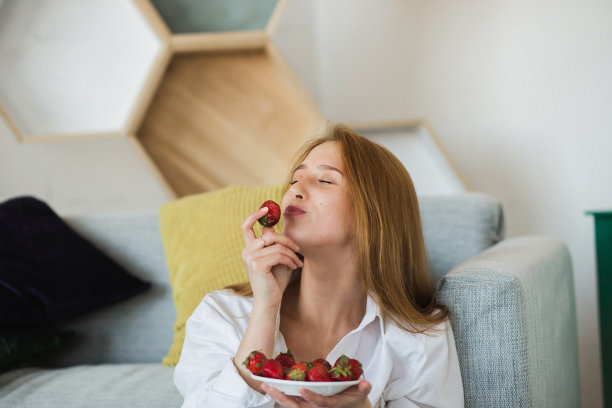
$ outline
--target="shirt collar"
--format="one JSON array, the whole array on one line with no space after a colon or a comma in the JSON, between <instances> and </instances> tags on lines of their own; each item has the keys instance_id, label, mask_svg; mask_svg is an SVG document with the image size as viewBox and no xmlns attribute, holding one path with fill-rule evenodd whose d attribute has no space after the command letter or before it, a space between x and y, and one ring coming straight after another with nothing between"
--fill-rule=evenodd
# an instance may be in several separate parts
<instances>
[{"instance_id":1,"label":"shirt collar","mask_svg":"<svg viewBox=\"0 0 612 408\"><path fill-rule=\"evenodd\" d=\"M361 322L357 328L351 332L356 332L361 330L369 324L374 321L376 317L378 317L382 329L383 325L383 321L381 312L379 307L375 301L373 300L371 296L367 295L366 302L366 310L363 318ZM280 305L277 311L275 330L276 328L276 333L279 333L280 323Z\"/></svg>"},{"instance_id":2,"label":"shirt collar","mask_svg":"<svg viewBox=\"0 0 612 408\"><path fill-rule=\"evenodd\" d=\"M359 331L360 330L375 320L376 317L379 317L379 320L382 321L382 317L381 314L380 309L376 303L371 297L372 296L367 295L366 304L366 310L363 318L360 324L355 331Z\"/></svg>"}]
</instances>

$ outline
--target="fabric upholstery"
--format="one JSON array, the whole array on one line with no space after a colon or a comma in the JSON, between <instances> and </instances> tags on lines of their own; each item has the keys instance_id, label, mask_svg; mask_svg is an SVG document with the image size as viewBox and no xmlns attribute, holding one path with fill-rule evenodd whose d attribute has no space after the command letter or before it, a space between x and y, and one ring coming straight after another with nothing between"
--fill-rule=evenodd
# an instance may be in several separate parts
<instances>
[{"instance_id":1,"label":"fabric upholstery","mask_svg":"<svg viewBox=\"0 0 612 408\"><path fill-rule=\"evenodd\" d=\"M561 241L550 237L527 236L505 240L471 259L457 266L440 281L437 300L449 308L463 378L466 407L538 407L542 406L575 407L580 403L577 350L577 334L573 280L571 262L567 248Z\"/></svg>"},{"instance_id":2,"label":"fabric upholstery","mask_svg":"<svg viewBox=\"0 0 612 408\"><path fill-rule=\"evenodd\" d=\"M159 364L105 364L103 365L83 365L60 369L41 369L33 368L16 370L0 376L0 405L15 408L64 408L68 406L75 407L102 408L163 408L180 407L183 400L172 382L173 369Z\"/></svg>"},{"instance_id":3,"label":"fabric upholstery","mask_svg":"<svg viewBox=\"0 0 612 408\"><path fill-rule=\"evenodd\" d=\"M434 285L443 276L447 274L454 266L480 253L504 238L505 227L504 216L501 203L496 199L488 195L480 193L466 193L461 194L442 196L420 196L419 201L425 242L430 262L430 268Z\"/></svg>"},{"instance_id":4,"label":"fabric upholstery","mask_svg":"<svg viewBox=\"0 0 612 408\"><path fill-rule=\"evenodd\" d=\"M185 323L205 295L209 292L229 285L248 281L248 277L241 258L241 252L244 247L244 242L240 226L248 215L258 209L265 200L273 200L280 203L284 185L259 187L232 187L182 198L161 207L160 214L160 226L177 314L174 330L174 341L163 363L174 366L178 361L185 334ZM257 222L254 229L257 234L261 235L261 226ZM278 231L282 231L282 221L274 227Z\"/></svg>"},{"instance_id":5,"label":"fabric upholstery","mask_svg":"<svg viewBox=\"0 0 612 408\"><path fill-rule=\"evenodd\" d=\"M151 283L151 288L143 294L123 302L89 314L83 317L66 323L63 328L76 331L76 336L70 347L59 350L45 363L55 366L79 364L153 362L160 362L167 352L172 342L172 324L176 316L173 304L162 242L159 231L157 210L152 212L92 215L68 217L66 221L73 229L93 243L134 275Z\"/></svg>"},{"instance_id":6,"label":"fabric upholstery","mask_svg":"<svg viewBox=\"0 0 612 408\"><path fill-rule=\"evenodd\" d=\"M471 193L464 196L420 197L426 244L432 264L440 266L435 273L451 272L439 282L438 300L449 306L464 383L466 407L579 406L580 397L578 375L575 304L573 292L571 263L566 247L556 239L541 237L525 237L508 239L485 251L503 236L503 218L499 202L485 195ZM152 282L152 288L144 294L85 316L67 327L77 330L76 346L58 354L54 364L59 366L88 363L115 362L159 362L173 342L172 326L176 318L158 224L158 213L147 213L86 216L66 219L71 227L139 278ZM131 393L150 395L152 399L143 399L145 406L180 406L181 400L172 383L172 367L136 364L131 365L82 366L56 370L16 370L0 376L0 406L51 406L40 401L57 401L69 392L76 392L75 398L64 398L57 406L138 406ZM95 382L79 380L100 377L102 386L94 389ZM70 386L69 391L61 387L52 380L56 377ZM83 403L80 386L89 394L89 403ZM138 383L130 392L120 384L125 376L127 386ZM30 388L16 391L17 384L23 384ZM469 232L475 228L480 231L480 237ZM62 379L64 369L70 375ZM109 371L108 377L99 367ZM469 218L477 227L470 226Z\"/></svg>"},{"instance_id":7,"label":"fabric upholstery","mask_svg":"<svg viewBox=\"0 0 612 408\"><path fill-rule=\"evenodd\" d=\"M131 275L114 261L69 228L61 218L45 203L32 197L19 197L0 203L0 325L37 326L61 322L134 296L149 288L149 283Z\"/></svg>"}]
</instances>

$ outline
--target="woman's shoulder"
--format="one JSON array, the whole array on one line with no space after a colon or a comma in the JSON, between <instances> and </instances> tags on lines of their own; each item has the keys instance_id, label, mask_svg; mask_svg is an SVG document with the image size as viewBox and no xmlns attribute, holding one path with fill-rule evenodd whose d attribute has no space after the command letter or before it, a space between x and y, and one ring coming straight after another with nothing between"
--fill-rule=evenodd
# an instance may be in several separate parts
<instances>
[{"instance_id":1,"label":"woman's shoulder","mask_svg":"<svg viewBox=\"0 0 612 408\"><path fill-rule=\"evenodd\" d=\"M408 330L390 321L384 322L384 341L394 350L396 354L402 355L416 353L423 353L428 354L446 345L450 341L454 341L450 319L446 318L440 322L429 327L413 327L412 330Z\"/></svg>"},{"instance_id":2,"label":"woman's shoulder","mask_svg":"<svg viewBox=\"0 0 612 408\"><path fill-rule=\"evenodd\" d=\"M223 317L229 317L234 318L251 312L253 300L252 297L241 296L228 289L219 289L206 294L194 312L193 316L199 316L204 317L205 315L209 316L213 314L219 315Z\"/></svg>"}]
</instances>

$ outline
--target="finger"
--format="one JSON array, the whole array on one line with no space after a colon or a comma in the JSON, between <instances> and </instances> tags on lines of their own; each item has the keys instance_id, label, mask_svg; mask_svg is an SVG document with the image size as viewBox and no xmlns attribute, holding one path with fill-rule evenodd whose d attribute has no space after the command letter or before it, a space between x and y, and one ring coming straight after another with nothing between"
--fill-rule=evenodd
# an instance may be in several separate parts
<instances>
[{"instance_id":1,"label":"finger","mask_svg":"<svg viewBox=\"0 0 612 408\"><path fill-rule=\"evenodd\" d=\"M326 406L331 406L332 404L330 397L325 397L315 393L302 387L299 391L302 396L307 402L321 407Z\"/></svg>"},{"instance_id":2,"label":"finger","mask_svg":"<svg viewBox=\"0 0 612 408\"><path fill-rule=\"evenodd\" d=\"M291 249L295 252L299 252L300 248L291 238L285 235L276 233L272 228L272 231L266 232L265 230L262 236L264 239L267 246L272 245L276 243L281 244Z\"/></svg>"},{"instance_id":3,"label":"finger","mask_svg":"<svg viewBox=\"0 0 612 408\"><path fill-rule=\"evenodd\" d=\"M274 267L278 265L284 265L293 270L300 267L294 259L283 253L277 252L273 252L256 258L252 260L258 269L261 268L261 269L270 270ZM266 250L269 248L265 248Z\"/></svg>"},{"instance_id":4,"label":"finger","mask_svg":"<svg viewBox=\"0 0 612 408\"><path fill-rule=\"evenodd\" d=\"M303 263L302 262L295 252L281 244L274 244L274 245L263 248L258 252L257 256L261 257L277 253L280 253L284 255L293 260L297 267L302 267Z\"/></svg>"},{"instance_id":5,"label":"finger","mask_svg":"<svg viewBox=\"0 0 612 408\"><path fill-rule=\"evenodd\" d=\"M361 380L358 384L358 389L359 391L367 396L371 390L372 389L372 385L366 380Z\"/></svg>"},{"instance_id":6,"label":"finger","mask_svg":"<svg viewBox=\"0 0 612 408\"><path fill-rule=\"evenodd\" d=\"M262 384L262 389L272 398L276 401L281 404L286 408L299 408L301 404L300 404L295 400L283 393L275 387L270 386L266 384Z\"/></svg>"},{"instance_id":7,"label":"finger","mask_svg":"<svg viewBox=\"0 0 612 408\"><path fill-rule=\"evenodd\" d=\"M250 214L245 220L241 226L245 243L246 244L256 239L255 234L253 230L253 227L259 218L260 218L268 212L268 207L263 207Z\"/></svg>"},{"instance_id":8,"label":"finger","mask_svg":"<svg viewBox=\"0 0 612 408\"><path fill-rule=\"evenodd\" d=\"M305 400L318 406L332 406L340 404L344 404L348 402L353 404L366 399L371 389L371 384L364 380L360 383L332 396L322 396L304 388L300 389L300 393Z\"/></svg>"}]
</instances>

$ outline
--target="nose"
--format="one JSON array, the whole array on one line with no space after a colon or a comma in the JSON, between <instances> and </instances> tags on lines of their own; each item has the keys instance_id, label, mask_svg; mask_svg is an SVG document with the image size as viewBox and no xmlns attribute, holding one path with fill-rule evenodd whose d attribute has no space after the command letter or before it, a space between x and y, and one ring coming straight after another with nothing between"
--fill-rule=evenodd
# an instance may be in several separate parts
<instances>
[{"instance_id":1,"label":"nose","mask_svg":"<svg viewBox=\"0 0 612 408\"><path fill-rule=\"evenodd\" d=\"M291 186L291 193L293 193L296 199L304 199L304 194L302 190L302 186L299 186L300 183L296 183Z\"/></svg>"}]
</instances>

